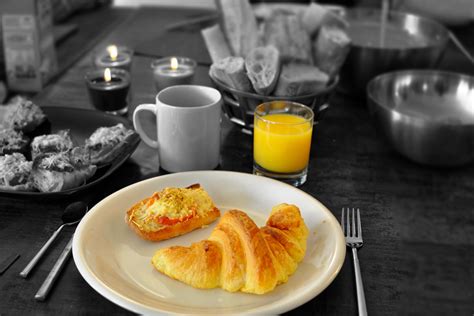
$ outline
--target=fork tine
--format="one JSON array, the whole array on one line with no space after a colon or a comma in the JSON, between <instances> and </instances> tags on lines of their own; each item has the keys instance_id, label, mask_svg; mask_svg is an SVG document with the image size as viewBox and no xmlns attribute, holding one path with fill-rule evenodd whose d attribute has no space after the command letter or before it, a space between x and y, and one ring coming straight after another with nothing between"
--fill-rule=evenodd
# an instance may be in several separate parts
<instances>
[{"instance_id":1,"label":"fork tine","mask_svg":"<svg viewBox=\"0 0 474 316\"><path fill-rule=\"evenodd\" d=\"M355 210L356 209L352 208L352 237L356 237L357 235L355 225Z\"/></svg>"},{"instance_id":2,"label":"fork tine","mask_svg":"<svg viewBox=\"0 0 474 316\"><path fill-rule=\"evenodd\" d=\"M361 225L360 212L358 207L357 211L357 215L358 229L358 238L362 238L362 230Z\"/></svg>"},{"instance_id":3,"label":"fork tine","mask_svg":"<svg viewBox=\"0 0 474 316\"><path fill-rule=\"evenodd\" d=\"M348 207L347 211L346 222L346 226L347 230L346 232L346 236L351 236L350 223L350 210Z\"/></svg>"},{"instance_id":4,"label":"fork tine","mask_svg":"<svg viewBox=\"0 0 474 316\"><path fill-rule=\"evenodd\" d=\"M345 232L345 226L344 228L345 224L344 215L345 215L344 210L344 208L342 208L341 219L341 224L344 235L346 235Z\"/></svg>"}]
</instances>

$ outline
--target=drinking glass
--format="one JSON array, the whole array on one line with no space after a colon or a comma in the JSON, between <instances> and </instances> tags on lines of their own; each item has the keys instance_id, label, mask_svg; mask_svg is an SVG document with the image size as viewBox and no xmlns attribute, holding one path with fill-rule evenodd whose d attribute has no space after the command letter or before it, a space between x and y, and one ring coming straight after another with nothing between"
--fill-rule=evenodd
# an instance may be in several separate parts
<instances>
[{"instance_id":1,"label":"drinking glass","mask_svg":"<svg viewBox=\"0 0 474 316\"><path fill-rule=\"evenodd\" d=\"M306 181L310 151L312 134L314 114L311 108L299 103L286 101L274 101L263 103L256 107L254 115L254 160L253 173L257 175L261 175L280 180L295 186L301 185Z\"/></svg>"}]
</instances>

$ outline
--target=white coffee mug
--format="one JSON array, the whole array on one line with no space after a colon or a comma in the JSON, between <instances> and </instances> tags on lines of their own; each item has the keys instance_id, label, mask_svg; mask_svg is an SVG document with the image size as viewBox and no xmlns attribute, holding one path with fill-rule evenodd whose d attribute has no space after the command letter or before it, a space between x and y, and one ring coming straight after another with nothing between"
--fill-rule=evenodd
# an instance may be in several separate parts
<instances>
[{"instance_id":1,"label":"white coffee mug","mask_svg":"<svg viewBox=\"0 0 474 316\"><path fill-rule=\"evenodd\" d=\"M156 104L140 104L133 113L133 123L135 128L144 142L153 148L157 148L161 167L170 172L175 172L195 170L207 170L216 168L219 163L220 149L220 131L222 98L220 93L215 89L209 87L194 85L178 85L165 88L156 95ZM157 137L156 141L147 136L140 123L139 115L140 111L149 111L156 115L156 125Z\"/></svg>"}]
</instances>

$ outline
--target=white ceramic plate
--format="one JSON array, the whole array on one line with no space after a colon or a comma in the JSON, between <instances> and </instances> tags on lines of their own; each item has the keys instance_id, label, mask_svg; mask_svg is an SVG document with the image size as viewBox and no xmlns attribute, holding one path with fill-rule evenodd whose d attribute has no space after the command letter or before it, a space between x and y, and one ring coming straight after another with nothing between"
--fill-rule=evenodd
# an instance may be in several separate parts
<instances>
[{"instance_id":1,"label":"white ceramic plate","mask_svg":"<svg viewBox=\"0 0 474 316\"><path fill-rule=\"evenodd\" d=\"M281 313L297 307L312 299L327 287L337 275L344 261L346 248L342 231L336 218L316 199L300 190L283 183L270 179L242 173L219 171L199 171L172 174L149 179L129 186L109 196L92 208L81 222L76 231L73 244L73 256L79 271L87 282L98 292L111 301L131 311L143 314L175 313L196 314ZM130 230L124 220L126 210L136 202L164 188L173 186L184 187L194 183L200 183L210 195L222 212L232 208L238 208L246 211L259 226L263 225L272 207L283 202L295 204L300 208L303 217L310 231L306 256L287 283L279 286L273 291L264 295L256 295L241 293L230 293L220 289L205 290L197 289L167 277L156 271L151 264L151 258L157 249L174 245L187 245L206 238L216 224L173 239L155 243L142 240Z\"/></svg>"}]
</instances>

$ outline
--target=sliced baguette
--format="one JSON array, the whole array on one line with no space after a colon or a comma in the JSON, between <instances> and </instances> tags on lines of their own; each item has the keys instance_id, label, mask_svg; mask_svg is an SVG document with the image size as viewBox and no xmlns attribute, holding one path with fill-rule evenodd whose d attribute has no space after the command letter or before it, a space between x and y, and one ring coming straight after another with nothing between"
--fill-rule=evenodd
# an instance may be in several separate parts
<instances>
[{"instance_id":1,"label":"sliced baguette","mask_svg":"<svg viewBox=\"0 0 474 316\"><path fill-rule=\"evenodd\" d=\"M218 24L201 30L201 32L210 56L213 63L215 63L222 59L232 55L230 48L227 42L220 26Z\"/></svg>"},{"instance_id":2,"label":"sliced baguette","mask_svg":"<svg viewBox=\"0 0 474 316\"><path fill-rule=\"evenodd\" d=\"M338 27L343 29L348 27L348 23L339 15L335 12L322 5L312 2L304 11L301 17L302 24L310 36L314 37L323 25Z\"/></svg>"},{"instance_id":3,"label":"sliced baguette","mask_svg":"<svg viewBox=\"0 0 474 316\"><path fill-rule=\"evenodd\" d=\"M280 71L280 53L274 46L268 45L270 46L258 47L249 52L245 60L245 66L247 71L247 75L251 82L256 92L262 95L270 95L274 89L277 82Z\"/></svg>"},{"instance_id":4,"label":"sliced baguette","mask_svg":"<svg viewBox=\"0 0 474 316\"><path fill-rule=\"evenodd\" d=\"M287 62L291 62L293 61L305 63L312 63L310 37L304 28L297 14L284 14L280 13L275 15L264 23L264 40L266 45L273 45L279 50L282 61Z\"/></svg>"},{"instance_id":5,"label":"sliced baguette","mask_svg":"<svg viewBox=\"0 0 474 316\"><path fill-rule=\"evenodd\" d=\"M248 0L216 0L216 5L221 14L221 25L232 51L233 55L238 56L245 57L250 50L258 46L260 42L258 31L258 27L256 18Z\"/></svg>"},{"instance_id":6,"label":"sliced baguette","mask_svg":"<svg viewBox=\"0 0 474 316\"><path fill-rule=\"evenodd\" d=\"M246 73L244 59L241 57L226 57L211 65L210 70L210 76L213 78L218 80L235 89L242 91L249 92L253 92L252 86Z\"/></svg>"},{"instance_id":7,"label":"sliced baguette","mask_svg":"<svg viewBox=\"0 0 474 316\"><path fill-rule=\"evenodd\" d=\"M337 27L322 26L313 44L313 57L315 66L316 66L324 72L328 74L331 79L336 76L343 64L350 50L350 44L351 42L348 36L344 31Z\"/></svg>"},{"instance_id":8,"label":"sliced baguette","mask_svg":"<svg viewBox=\"0 0 474 316\"><path fill-rule=\"evenodd\" d=\"M205 190L201 188L199 184L195 184L183 189L175 188L166 188L150 197L143 199L131 207L126 213L125 220L131 229L140 237L146 240L153 241L159 241L182 235L211 223L217 219L220 215L220 211L214 204ZM191 217L175 223L165 224L158 223L154 220L162 214L150 212L151 207L160 207L165 213L169 211L186 211L178 207L184 204L181 194L177 198L180 202L176 205L165 202L160 202L160 198L169 201L169 195L166 190L183 190L181 192L188 190L199 190L199 197L190 202L195 203L197 208L202 208L204 201L208 200L204 209L198 211ZM154 206L156 203L164 203L160 206Z\"/></svg>"},{"instance_id":9,"label":"sliced baguette","mask_svg":"<svg viewBox=\"0 0 474 316\"><path fill-rule=\"evenodd\" d=\"M311 94L320 90L326 86L329 79L327 75L316 67L310 65L300 64L285 64L283 67L274 92L274 96L283 96L287 97L292 96L301 96Z\"/></svg>"}]
</instances>

